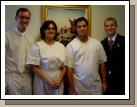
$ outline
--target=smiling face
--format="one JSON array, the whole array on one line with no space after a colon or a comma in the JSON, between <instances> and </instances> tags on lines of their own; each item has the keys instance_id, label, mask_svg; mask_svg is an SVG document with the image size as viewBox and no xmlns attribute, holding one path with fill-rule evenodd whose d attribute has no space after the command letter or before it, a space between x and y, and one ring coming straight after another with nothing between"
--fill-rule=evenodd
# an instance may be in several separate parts
<instances>
[{"instance_id":1,"label":"smiling face","mask_svg":"<svg viewBox=\"0 0 137 107\"><path fill-rule=\"evenodd\" d=\"M104 28L110 38L112 38L116 33L117 26L114 20L107 20L106 22L105 20L104 27Z\"/></svg>"},{"instance_id":2,"label":"smiling face","mask_svg":"<svg viewBox=\"0 0 137 107\"><path fill-rule=\"evenodd\" d=\"M45 35L45 39L51 40L55 37L56 31L55 27L52 23L45 29L44 33Z\"/></svg>"},{"instance_id":3,"label":"smiling face","mask_svg":"<svg viewBox=\"0 0 137 107\"><path fill-rule=\"evenodd\" d=\"M20 11L18 15L18 16L15 17L15 19L17 22L17 27L20 31L25 30L28 25L29 25L30 21L30 13L28 11L24 12Z\"/></svg>"}]
</instances>

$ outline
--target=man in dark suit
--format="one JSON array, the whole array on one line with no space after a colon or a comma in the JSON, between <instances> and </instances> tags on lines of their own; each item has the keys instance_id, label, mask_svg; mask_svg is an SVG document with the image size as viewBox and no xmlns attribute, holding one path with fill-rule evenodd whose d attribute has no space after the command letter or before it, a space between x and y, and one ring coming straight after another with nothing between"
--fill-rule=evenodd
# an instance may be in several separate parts
<instances>
[{"instance_id":1,"label":"man in dark suit","mask_svg":"<svg viewBox=\"0 0 137 107\"><path fill-rule=\"evenodd\" d=\"M108 90L103 94L106 95L124 95L125 93L125 37L120 35L116 32L117 26L118 28L117 21L113 18L110 17L108 18L104 21L104 28L107 33L108 37L107 37L103 40L101 42L103 46L107 56L107 62L104 64L106 64L107 74L107 78ZM111 40L111 44L110 42Z\"/></svg>"}]
</instances>

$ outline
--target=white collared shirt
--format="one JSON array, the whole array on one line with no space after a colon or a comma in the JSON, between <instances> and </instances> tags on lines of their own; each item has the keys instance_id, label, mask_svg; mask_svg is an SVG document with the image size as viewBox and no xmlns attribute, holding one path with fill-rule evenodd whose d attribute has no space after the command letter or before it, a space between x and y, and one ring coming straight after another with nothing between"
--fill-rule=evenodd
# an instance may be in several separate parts
<instances>
[{"instance_id":1,"label":"white collared shirt","mask_svg":"<svg viewBox=\"0 0 137 107\"><path fill-rule=\"evenodd\" d=\"M113 40L113 45L116 38L117 34L117 32L111 39ZM108 36L108 41L109 43L110 39Z\"/></svg>"},{"instance_id":2,"label":"white collared shirt","mask_svg":"<svg viewBox=\"0 0 137 107\"><path fill-rule=\"evenodd\" d=\"M18 30L16 26L15 30L17 33L23 35L24 37L26 32L23 32L23 33Z\"/></svg>"}]
</instances>

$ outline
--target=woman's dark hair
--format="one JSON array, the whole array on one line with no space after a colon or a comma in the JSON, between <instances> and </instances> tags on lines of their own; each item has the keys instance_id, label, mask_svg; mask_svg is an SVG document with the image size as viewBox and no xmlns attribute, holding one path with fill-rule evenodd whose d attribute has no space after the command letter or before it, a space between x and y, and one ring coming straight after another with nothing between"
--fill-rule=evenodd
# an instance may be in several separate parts
<instances>
[{"instance_id":1,"label":"woman's dark hair","mask_svg":"<svg viewBox=\"0 0 137 107\"><path fill-rule=\"evenodd\" d=\"M57 26L55 22L51 20L48 20L44 22L40 29L41 39L45 40L43 39L45 39L45 35L44 30L45 32L46 28L48 28L50 24L54 24L53 25L55 28L55 37L53 39L55 40L57 36Z\"/></svg>"},{"instance_id":2,"label":"woman's dark hair","mask_svg":"<svg viewBox=\"0 0 137 107\"><path fill-rule=\"evenodd\" d=\"M31 12L26 8L19 8L16 12L16 17L18 17L20 11L21 12L29 12L29 13L31 17Z\"/></svg>"},{"instance_id":3,"label":"woman's dark hair","mask_svg":"<svg viewBox=\"0 0 137 107\"><path fill-rule=\"evenodd\" d=\"M86 18L85 17L81 17L77 19L76 19L74 24L76 28L77 23L83 21L85 21L88 27L88 22Z\"/></svg>"}]
</instances>

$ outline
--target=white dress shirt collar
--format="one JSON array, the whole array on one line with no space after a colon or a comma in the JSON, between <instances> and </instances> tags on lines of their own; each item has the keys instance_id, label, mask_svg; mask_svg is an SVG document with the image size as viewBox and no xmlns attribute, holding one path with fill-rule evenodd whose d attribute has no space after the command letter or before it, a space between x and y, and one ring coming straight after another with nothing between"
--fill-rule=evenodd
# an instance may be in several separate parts
<instances>
[{"instance_id":1,"label":"white dress shirt collar","mask_svg":"<svg viewBox=\"0 0 137 107\"><path fill-rule=\"evenodd\" d=\"M117 33L111 38L113 40L113 44L116 38L117 34ZM110 39L108 36L108 43Z\"/></svg>"},{"instance_id":2,"label":"white dress shirt collar","mask_svg":"<svg viewBox=\"0 0 137 107\"><path fill-rule=\"evenodd\" d=\"M19 31L17 27L16 26L15 31L20 35L21 34L25 36L25 32L23 32L23 33Z\"/></svg>"}]
</instances>

